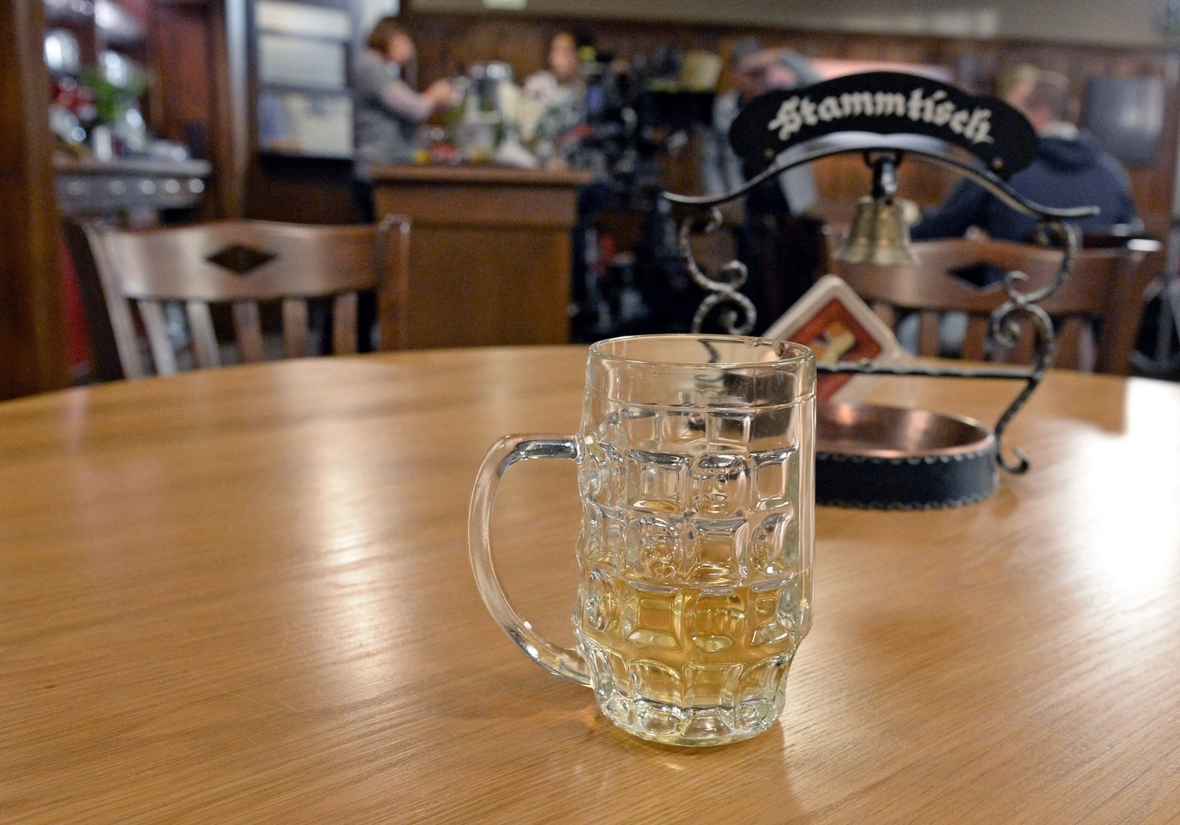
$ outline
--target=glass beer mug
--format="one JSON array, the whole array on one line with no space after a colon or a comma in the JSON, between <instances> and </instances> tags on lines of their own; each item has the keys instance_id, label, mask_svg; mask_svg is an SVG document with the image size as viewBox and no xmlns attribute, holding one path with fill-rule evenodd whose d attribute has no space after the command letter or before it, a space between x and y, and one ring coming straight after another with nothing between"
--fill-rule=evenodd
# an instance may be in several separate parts
<instances>
[{"instance_id":1,"label":"glass beer mug","mask_svg":"<svg viewBox=\"0 0 1180 825\"><path fill-rule=\"evenodd\" d=\"M590 347L581 426L576 437L516 435L503 438L490 449L477 475L470 511L470 555L479 590L493 617L527 655L554 673L593 688L602 712L625 731L661 743L693 746L723 744L749 738L772 726L784 706L786 674L798 645L810 628L814 523L815 360L810 350L795 343L733 336L653 335L604 340ZM507 600L493 569L489 522L499 476L517 461L539 458L563 458L576 461L583 514L576 550L581 574L573 620L578 647L566 650L541 637Z\"/></svg>"}]
</instances>

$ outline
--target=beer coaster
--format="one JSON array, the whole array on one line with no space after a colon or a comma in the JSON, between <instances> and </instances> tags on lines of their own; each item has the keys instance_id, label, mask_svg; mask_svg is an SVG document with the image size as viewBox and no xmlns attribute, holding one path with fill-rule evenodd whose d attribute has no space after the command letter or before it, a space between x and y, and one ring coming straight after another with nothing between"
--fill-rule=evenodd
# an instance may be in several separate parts
<instances>
[{"instance_id":1,"label":"beer coaster","mask_svg":"<svg viewBox=\"0 0 1180 825\"><path fill-rule=\"evenodd\" d=\"M868 360L900 360L905 354L891 330L852 289L838 276L830 274L823 277L763 333L763 337L791 341L807 346L815 352L817 364L832 364L842 361L858 362ZM817 399L825 400L850 381L854 375L826 374L819 376L817 382Z\"/></svg>"}]
</instances>

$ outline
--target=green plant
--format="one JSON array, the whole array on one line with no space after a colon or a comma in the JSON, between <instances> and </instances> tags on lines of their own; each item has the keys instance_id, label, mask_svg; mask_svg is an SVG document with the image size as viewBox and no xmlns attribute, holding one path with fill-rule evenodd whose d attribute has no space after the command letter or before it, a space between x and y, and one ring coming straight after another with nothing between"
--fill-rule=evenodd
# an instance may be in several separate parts
<instances>
[{"instance_id":1,"label":"green plant","mask_svg":"<svg viewBox=\"0 0 1180 825\"><path fill-rule=\"evenodd\" d=\"M145 84L138 78L126 86L118 85L110 82L98 68L88 67L81 73L80 82L89 89L93 97L95 109L95 122L100 123L113 123L123 116L131 104L137 100L145 91Z\"/></svg>"}]
</instances>

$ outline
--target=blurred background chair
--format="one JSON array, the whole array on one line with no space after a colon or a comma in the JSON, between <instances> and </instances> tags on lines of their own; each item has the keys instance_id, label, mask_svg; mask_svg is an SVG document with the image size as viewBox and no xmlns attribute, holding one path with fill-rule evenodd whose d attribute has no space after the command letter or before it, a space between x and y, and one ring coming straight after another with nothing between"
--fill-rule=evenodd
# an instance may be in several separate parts
<instances>
[{"instance_id":1,"label":"blurred background chair","mask_svg":"<svg viewBox=\"0 0 1180 825\"><path fill-rule=\"evenodd\" d=\"M92 223L85 228L113 331L119 361L125 378L138 378L153 372L164 376L188 368L204 368L284 357L354 353L368 340L373 349L399 349L403 342L410 225L407 218L387 217L378 225L320 226L241 220L130 232ZM370 292L376 295L375 332L357 326L361 294ZM148 346L141 346L140 328Z\"/></svg>"},{"instance_id":2,"label":"blurred background chair","mask_svg":"<svg viewBox=\"0 0 1180 825\"><path fill-rule=\"evenodd\" d=\"M887 266L833 260L833 269L894 330L908 314L917 316L916 354L923 356L948 356L945 330L940 343L940 327L948 313L964 313L967 321L958 356L970 360L992 360L1023 363L1032 361L1034 337L1031 324L1023 324L1019 343L1010 350L1001 350L988 341L988 317L1007 300L1002 283L987 281L1014 269L1030 276L1018 289L1026 293L1049 283L1058 270L1063 253L1060 249L1003 241L957 238L912 243L919 266ZM1144 304L1144 294L1151 276L1142 263L1146 255L1159 251L1159 242L1126 238L1119 246L1080 249L1068 278L1061 288L1040 304L1054 321L1058 346L1055 367L1126 375Z\"/></svg>"}]
</instances>

